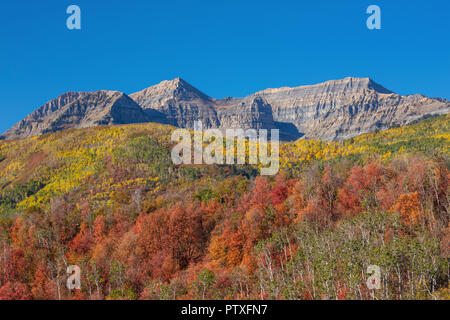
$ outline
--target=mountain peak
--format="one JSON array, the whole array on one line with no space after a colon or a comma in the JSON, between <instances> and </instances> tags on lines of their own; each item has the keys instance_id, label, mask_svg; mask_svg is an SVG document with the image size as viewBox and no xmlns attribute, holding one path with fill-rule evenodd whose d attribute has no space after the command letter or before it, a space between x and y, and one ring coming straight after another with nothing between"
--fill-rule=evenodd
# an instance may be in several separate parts
<instances>
[{"instance_id":1,"label":"mountain peak","mask_svg":"<svg viewBox=\"0 0 450 320\"><path fill-rule=\"evenodd\" d=\"M205 103L209 103L212 99L208 96L178 76L177 78L170 80L165 80L157 84L130 95L130 97L136 101L139 105L145 109L148 108L154 108L155 105L159 105L169 100L174 100L197 101L202 101Z\"/></svg>"},{"instance_id":2,"label":"mountain peak","mask_svg":"<svg viewBox=\"0 0 450 320\"><path fill-rule=\"evenodd\" d=\"M254 94L272 94L284 92L289 91L312 91L310 90L318 91L322 90L335 92L340 91L356 91L366 89L372 90L384 94L389 94L394 93L378 84L370 78L348 77L343 79L329 80L321 83L310 85L305 85L294 87L290 87L270 88L260 91Z\"/></svg>"},{"instance_id":3,"label":"mountain peak","mask_svg":"<svg viewBox=\"0 0 450 320\"><path fill-rule=\"evenodd\" d=\"M373 90L379 93L388 94L394 93L393 92L385 88L370 78L368 77L363 78L353 77L348 77L341 80L339 81L345 82L355 86L359 86L360 88L364 88ZM338 81L340 80L330 80L333 81Z\"/></svg>"},{"instance_id":4,"label":"mountain peak","mask_svg":"<svg viewBox=\"0 0 450 320\"><path fill-rule=\"evenodd\" d=\"M177 77L171 80L168 81L174 83L176 84L179 85L190 85L187 82L180 77Z\"/></svg>"},{"instance_id":5,"label":"mountain peak","mask_svg":"<svg viewBox=\"0 0 450 320\"><path fill-rule=\"evenodd\" d=\"M141 92L147 90L154 89L158 89L163 90L161 89L174 90L181 88L193 89L198 90L195 88L183 79L180 77L176 77L176 78L169 80L164 80L160 82L159 83L148 87L140 91Z\"/></svg>"},{"instance_id":6,"label":"mountain peak","mask_svg":"<svg viewBox=\"0 0 450 320\"><path fill-rule=\"evenodd\" d=\"M192 86L186 82L186 81L179 77L178 77L171 80L165 80L155 85L150 87L164 87L174 89L181 87L190 86Z\"/></svg>"},{"instance_id":7,"label":"mountain peak","mask_svg":"<svg viewBox=\"0 0 450 320\"><path fill-rule=\"evenodd\" d=\"M176 90L180 91L184 90L188 92L194 93L200 97L209 99L209 97L205 94L187 82L183 79L179 77L178 77L171 80L163 81L156 86L165 86L168 88L176 91Z\"/></svg>"}]
</instances>

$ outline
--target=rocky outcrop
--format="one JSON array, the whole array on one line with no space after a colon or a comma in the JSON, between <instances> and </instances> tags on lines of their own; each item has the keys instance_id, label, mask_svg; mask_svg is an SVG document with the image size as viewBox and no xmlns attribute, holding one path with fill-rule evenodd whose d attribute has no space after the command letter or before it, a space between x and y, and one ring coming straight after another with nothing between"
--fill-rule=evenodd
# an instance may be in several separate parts
<instances>
[{"instance_id":1,"label":"rocky outcrop","mask_svg":"<svg viewBox=\"0 0 450 320\"><path fill-rule=\"evenodd\" d=\"M89 93L81 93L69 92L42 106L6 132L1 137L6 139L21 138L58 130L93 126L101 124L117 124L143 122L158 122L193 129L195 120L202 120L204 128L280 129L280 137L285 140L294 140L300 137L331 140L341 140L368 132L406 125L431 115L448 113L450 109L450 102L444 99L413 95L401 96L385 88L368 78L348 78L328 81L320 84L290 88L267 89L243 98L213 99L181 79L168 80L128 96L116 91L100 91Z\"/></svg>"}]
</instances>

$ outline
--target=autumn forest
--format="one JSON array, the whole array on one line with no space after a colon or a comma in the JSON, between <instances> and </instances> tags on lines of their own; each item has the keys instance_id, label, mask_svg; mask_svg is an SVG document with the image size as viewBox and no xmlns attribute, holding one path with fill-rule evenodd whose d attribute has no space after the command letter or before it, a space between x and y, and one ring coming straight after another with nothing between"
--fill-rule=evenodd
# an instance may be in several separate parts
<instances>
[{"instance_id":1,"label":"autumn forest","mask_svg":"<svg viewBox=\"0 0 450 320\"><path fill-rule=\"evenodd\" d=\"M280 172L275 176L261 176L259 165L174 165L170 158L172 126L153 123L73 129L20 140L0 141L0 299L372 299L450 299L449 275L450 241L450 115L427 119L408 126L363 135L339 142L301 139L280 144ZM81 271L81 289L69 290L66 285L68 265L78 265ZM381 289L370 290L367 285L367 268L371 265L380 266Z\"/></svg>"}]
</instances>

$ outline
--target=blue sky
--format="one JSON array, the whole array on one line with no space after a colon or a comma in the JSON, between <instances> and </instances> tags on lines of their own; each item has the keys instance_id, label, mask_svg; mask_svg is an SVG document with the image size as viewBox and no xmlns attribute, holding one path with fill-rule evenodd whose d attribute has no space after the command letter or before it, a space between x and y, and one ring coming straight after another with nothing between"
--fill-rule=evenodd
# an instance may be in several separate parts
<instances>
[{"instance_id":1,"label":"blue sky","mask_svg":"<svg viewBox=\"0 0 450 320\"><path fill-rule=\"evenodd\" d=\"M290 1L240 0L205 1L151 0L111 0L105 1L81 0L55 1L3 1L0 7L0 74L1 102L0 133L44 103L67 91L92 91L100 89L120 90L129 94L166 79L181 77L207 94L217 98L228 96L244 96L269 87L294 86L353 76L370 77L387 88L401 94L421 93L429 96L450 98L450 0L409 1L403 0ZM82 30L68 30L66 26L66 9L71 3L81 7ZM382 30L369 30L366 26L366 9L371 3L381 7Z\"/></svg>"}]
</instances>

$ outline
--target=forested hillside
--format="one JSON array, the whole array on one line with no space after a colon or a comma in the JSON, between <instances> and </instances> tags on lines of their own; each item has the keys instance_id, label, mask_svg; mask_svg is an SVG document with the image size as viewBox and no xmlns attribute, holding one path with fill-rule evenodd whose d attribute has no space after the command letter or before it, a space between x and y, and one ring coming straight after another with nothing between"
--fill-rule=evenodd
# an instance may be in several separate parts
<instances>
[{"instance_id":1,"label":"forested hillside","mask_svg":"<svg viewBox=\"0 0 450 320\"><path fill-rule=\"evenodd\" d=\"M449 299L450 217L449 174L450 162L450 115L429 118L414 125L367 134L343 141L300 140L280 145L280 174L272 177L259 176L259 166L239 165L173 165L170 155L173 144L169 138L174 127L152 123L72 129L21 140L0 141L0 299L374 299ZM68 265L77 265L81 268L82 290L68 290L66 286ZM366 285L368 265L378 265L381 270L381 289L370 292Z\"/></svg>"}]
</instances>

